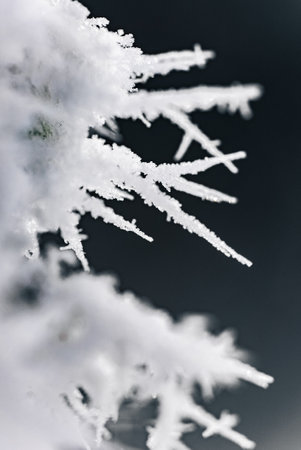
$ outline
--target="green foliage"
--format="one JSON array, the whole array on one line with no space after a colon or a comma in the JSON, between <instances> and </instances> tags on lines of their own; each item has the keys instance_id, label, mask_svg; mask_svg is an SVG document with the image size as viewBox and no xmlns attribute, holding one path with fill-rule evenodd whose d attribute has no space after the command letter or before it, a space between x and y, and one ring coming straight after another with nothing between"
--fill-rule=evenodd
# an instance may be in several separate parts
<instances>
[{"instance_id":1,"label":"green foliage","mask_svg":"<svg viewBox=\"0 0 301 450\"><path fill-rule=\"evenodd\" d=\"M29 138L38 137L44 140L48 138L53 137L54 131L52 126L49 121L46 120L42 118L38 118L36 126L33 127L28 133Z\"/></svg>"}]
</instances>

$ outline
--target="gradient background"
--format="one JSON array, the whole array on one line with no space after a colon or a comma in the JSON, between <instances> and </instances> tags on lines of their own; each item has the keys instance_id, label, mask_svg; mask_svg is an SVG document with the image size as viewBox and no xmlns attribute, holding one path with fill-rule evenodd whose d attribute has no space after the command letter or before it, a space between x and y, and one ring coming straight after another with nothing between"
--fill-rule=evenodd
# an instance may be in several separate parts
<instances>
[{"instance_id":1,"label":"gradient background","mask_svg":"<svg viewBox=\"0 0 301 450\"><path fill-rule=\"evenodd\" d=\"M238 251L253 260L254 265L250 270L223 256L202 240L165 221L165 217L155 210L143 205L141 201L119 205L119 210L129 218L136 217L139 227L156 239L153 245L99 221L83 220L83 226L91 237L85 244L91 264L96 272L107 270L118 274L122 289L130 289L157 306L168 310L176 317L185 312L207 313L217 318L215 329L234 328L237 332L239 345L251 351L251 358L258 368L275 376L277 382L266 392L252 386L244 385L235 392L222 392L207 406L214 414L224 408L241 415L242 421L239 429L257 442L259 450L301 450L301 396L300 383L301 369L300 340L300 230L301 220L299 171L301 162L299 113L301 68L300 60L301 40L300 32L301 4L300 0L151 0L84 0L84 5L88 6L94 16L106 16L111 22L111 29L123 28L135 36L136 44L147 53L153 53L190 48L198 41L204 48L216 51L216 58L203 70L194 69L189 73L174 73L164 78L157 78L148 83L148 88L158 88L194 86L202 83L228 85L233 81L258 82L264 86L265 92L261 100L253 104L254 118L250 121L213 112L192 114L192 119L212 138L221 138L225 153L242 149L248 152L248 159L239 163L239 175L233 175L223 167L214 168L198 178L207 185L238 196L240 200L238 206L209 204L185 195L177 195L186 211L196 216ZM155 122L150 130L140 123L129 122L120 124L125 144L145 159L157 162L171 161L183 133L161 118ZM235 447L218 436L202 441L198 432L188 439L193 448L227 450ZM188 160L205 154L195 143L188 152Z\"/></svg>"}]
</instances>

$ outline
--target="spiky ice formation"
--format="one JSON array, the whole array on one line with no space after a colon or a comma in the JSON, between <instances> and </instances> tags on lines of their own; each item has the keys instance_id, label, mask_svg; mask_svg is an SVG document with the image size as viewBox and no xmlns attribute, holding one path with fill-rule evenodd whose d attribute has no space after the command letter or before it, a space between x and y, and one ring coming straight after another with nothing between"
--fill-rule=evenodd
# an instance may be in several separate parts
<instances>
[{"instance_id":1,"label":"spiky ice formation","mask_svg":"<svg viewBox=\"0 0 301 450\"><path fill-rule=\"evenodd\" d=\"M49 258L48 263L39 259L38 233L60 230L66 250L73 250L87 272L90 268L82 246L83 236L78 228L80 217L87 213L150 241L151 237L139 229L134 220L129 222L106 205L106 200L129 201L136 195L165 214L167 218L205 239L223 253L249 266L249 261L237 253L198 220L184 212L180 203L171 196L171 189L211 201L235 203L236 198L186 179L186 175L195 175L217 164L224 164L232 173L237 171L234 161L244 157L243 151L223 155L216 140L209 139L188 117L194 109L207 110L214 107L250 116L249 102L261 95L258 86L198 87L189 89L149 92L137 89L140 84L156 74L166 75L172 70L188 70L193 66L204 67L214 54L197 46L193 50L156 55L144 55L140 49L133 47L133 37L120 31L113 33L107 29L107 19L88 19L89 11L77 2L69 0L32 0L25 5L23 0L3 0L0 5L0 81L1 113L0 126L1 215L0 254L1 273L0 280L1 307L0 318L2 334L0 363L1 373L0 395L3 406L0 421L0 448L18 448L34 450L74 450L80 448L112 448L108 443L110 423L119 420L119 412L125 397L140 405L156 397L160 406L156 424L149 427L148 447L152 450L172 450L185 448L180 436L189 428L182 423L184 418L205 428L204 437L217 433L245 448L252 448L253 443L233 429L237 421L234 416L224 413L217 420L192 400L194 383L201 385L204 395L211 395L215 386L231 385L241 379L265 387L273 380L242 362L243 356L235 347L230 334L212 335L201 317L189 317L175 324L167 314L145 306L130 294L121 295L110 279L81 272L65 278L60 275L58 257ZM107 142L106 137L115 138L118 134L116 119L140 119L148 126L161 115L184 130L184 138L174 158L180 161L192 141L197 141L210 156L196 161L157 165L145 162L128 148ZM90 128L97 130L97 136L87 138ZM33 308L24 301L29 292ZM24 253L30 260L23 261Z\"/></svg>"}]
</instances>

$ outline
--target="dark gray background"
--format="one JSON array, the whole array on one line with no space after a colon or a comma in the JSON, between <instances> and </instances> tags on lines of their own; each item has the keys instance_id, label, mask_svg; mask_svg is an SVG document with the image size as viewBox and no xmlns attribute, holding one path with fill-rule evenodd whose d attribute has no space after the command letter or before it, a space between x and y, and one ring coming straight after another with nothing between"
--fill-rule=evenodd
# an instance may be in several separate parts
<instances>
[{"instance_id":1,"label":"dark gray background","mask_svg":"<svg viewBox=\"0 0 301 450\"><path fill-rule=\"evenodd\" d=\"M237 330L239 346L251 350L252 360L257 367L275 376L277 382L266 392L252 386L243 385L238 391L221 393L208 407L213 413L225 408L240 413L243 421L239 428L257 442L259 450L301 450L300 332L300 192L300 81L301 77L300 44L301 1L297 0L151 0L84 0L84 5L88 6L94 16L105 16L110 20L112 29L122 28L134 34L137 45L147 53L189 48L198 41L204 48L216 50L217 56L204 71L194 69L188 74L175 74L153 80L148 84L149 88L192 86L203 83L227 85L233 81L258 82L265 87L264 97L254 105L254 119L245 122L238 116L219 115L216 111L208 113L193 113L192 118L212 138L221 138L225 152L243 149L248 152L248 159L239 163L240 173L234 176L222 166L198 177L204 183L239 197L240 203L234 206L210 204L182 195L178 196L187 212L194 214L237 250L254 261L251 270L223 256L205 242L169 222L158 212L145 206L139 201L119 206L119 210L128 217L136 217L140 227L155 238L155 243L151 244L99 221L83 220L84 229L91 235L85 246L95 272L106 270L118 274L122 289L130 289L157 306L168 310L176 317L185 312L205 312L217 318L216 330L228 327ZM181 139L181 131L163 120L157 120L149 131L141 123L120 123L125 143L146 160L170 161ZM218 437L201 442L199 433L191 438L194 448L225 450L235 447ZM196 144L187 152L190 159L205 155Z\"/></svg>"}]
</instances>

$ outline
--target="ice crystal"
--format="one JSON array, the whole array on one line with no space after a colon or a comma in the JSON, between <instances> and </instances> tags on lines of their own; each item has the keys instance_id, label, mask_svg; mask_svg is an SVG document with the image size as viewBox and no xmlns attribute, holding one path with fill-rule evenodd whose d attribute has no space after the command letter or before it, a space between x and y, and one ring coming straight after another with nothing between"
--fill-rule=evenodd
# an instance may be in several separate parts
<instances>
[{"instance_id":1,"label":"ice crystal","mask_svg":"<svg viewBox=\"0 0 301 450\"><path fill-rule=\"evenodd\" d=\"M155 397L160 405L156 425L148 425L148 447L152 450L179 450L185 448L180 436L190 429L182 420L186 419L205 428L204 438L218 433L245 448L253 448L253 443L233 429L237 417L224 412L217 420L192 400L195 383L201 386L204 396L212 395L215 386L227 386L244 379L265 388L273 379L242 362L243 354L236 349L230 333L211 335L203 318L194 315L176 323L165 313L144 305L130 293L120 294L112 279L81 272L64 278L59 272L59 258L69 258L70 251L49 257L47 261L39 258L39 233L59 230L65 243L64 250L72 250L87 272L90 268L82 244L84 237L79 229L80 217L87 213L150 241L152 237L138 227L135 221L126 220L107 205L106 200L128 201L139 195L147 205L153 206L175 223L205 239L223 253L247 265L251 264L194 217L184 212L181 205L171 194L171 190L182 192L210 201L235 203L235 198L187 179L185 175L195 175L223 163L232 173L237 171L234 161L244 157L244 151L223 155L218 141L209 139L189 118L189 113L197 109L205 111L215 107L233 113L239 111L245 118L250 115L249 103L259 97L260 89L256 85L221 87L200 86L188 89L149 92L139 89L140 84L157 74L164 75L173 70L188 70L193 66L204 67L214 54L197 46L192 50L155 55L145 55L133 45L133 37L121 31L109 32L107 19L88 18L89 11L74 0L33 0L25 5L23 0L3 0L0 5L0 81L1 113L0 126L1 216L0 255L1 267L0 288L2 303L0 320L3 339L0 344L1 395L0 448L18 448L34 450L51 450L108 447L110 422L118 422L121 405L126 398L139 405ZM118 137L117 119L139 119L148 126L161 115L183 130L183 140L174 156L177 162L183 157L191 142L196 141L210 155L203 159L165 164L147 163L125 146L107 141ZM28 293L27 307L21 305Z\"/></svg>"}]
</instances>

